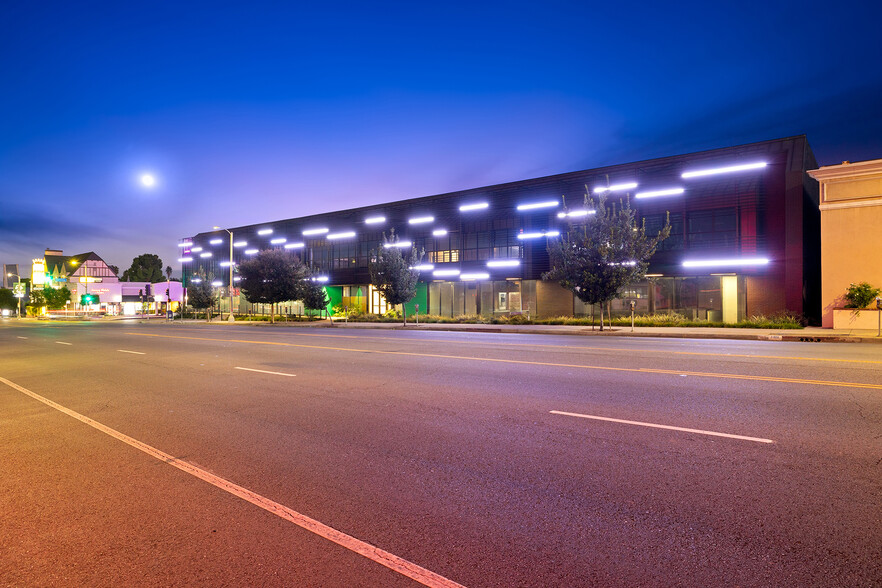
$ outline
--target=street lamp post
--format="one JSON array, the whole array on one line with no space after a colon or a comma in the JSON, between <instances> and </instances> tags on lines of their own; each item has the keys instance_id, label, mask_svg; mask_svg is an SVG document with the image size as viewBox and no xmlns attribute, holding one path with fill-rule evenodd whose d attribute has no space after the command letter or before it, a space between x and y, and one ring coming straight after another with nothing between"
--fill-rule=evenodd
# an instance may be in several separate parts
<instances>
[{"instance_id":1,"label":"street lamp post","mask_svg":"<svg viewBox=\"0 0 882 588\"><path fill-rule=\"evenodd\" d=\"M214 230L225 230L229 235L229 239L230 247L229 251L230 255L229 260L229 283L228 287L230 304L228 322L234 322L235 320L233 313L233 270L234 266L233 257L233 232L228 229L217 226L213 226Z\"/></svg>"}]
</instances>

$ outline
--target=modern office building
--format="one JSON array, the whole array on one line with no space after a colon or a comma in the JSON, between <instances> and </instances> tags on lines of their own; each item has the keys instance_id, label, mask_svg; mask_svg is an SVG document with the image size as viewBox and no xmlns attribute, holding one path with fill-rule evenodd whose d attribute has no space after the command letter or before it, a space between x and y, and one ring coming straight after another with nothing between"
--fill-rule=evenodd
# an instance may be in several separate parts
<instances>
[{"instance_id":1,"label":"modern office building","mask_svg":"<svg viewBox=\"0 0 882 588\"><path fill-rule=\"evenodd\" d=\"M204 272L217 285L228 286L231 241L234 265L265 248L289 249L320 269L333 304L377 314L386 310L386 303L370 283L368 263L372 250L383 245L383 235L393 230L402 242L425 251L418 292L407 311L442 315L527 313L539 317L589 314L590 310L565 289L540 277L550 268L547 242L576 225L592 221L583 204L585 192L606 192L610 201L627 198L651 235L661 228L669 214L672 232L651 260L648 280L624 293L618 309L634 299L640 312L680 312L687 316L733 322L754 315L786 311L818 318L820 298L818 189L805 172L818 166L804 135L732 147L562 174L436 195L201 233L180 241L184 284L197 272ZM308 195L292 198L292 213ZM246 303L235 296L235 311L244 311Z\"/></svg>"}]
</instances>

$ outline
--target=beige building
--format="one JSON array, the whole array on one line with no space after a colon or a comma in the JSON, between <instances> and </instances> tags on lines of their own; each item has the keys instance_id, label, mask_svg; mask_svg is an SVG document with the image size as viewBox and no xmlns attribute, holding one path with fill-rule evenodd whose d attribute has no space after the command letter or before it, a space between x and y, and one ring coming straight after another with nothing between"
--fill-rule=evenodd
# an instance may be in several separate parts
<instances>
[{"instance_id":1,"label":"beige building","mask_svg":"<svg viewBox=\"0 0 882 588\"><path fill-rule=\"evenodd\" d=\"M844 162L840 165L826 166L806 172L820 183L822 294L822 325L832 329L836 317L836 327L876 328L876 311L859 313L847 312L834 313L835 309L844 307L844 295L850 283L867 282L876 287L882 287L882 159L854 163Z\"/></svg>"}]
</instances>

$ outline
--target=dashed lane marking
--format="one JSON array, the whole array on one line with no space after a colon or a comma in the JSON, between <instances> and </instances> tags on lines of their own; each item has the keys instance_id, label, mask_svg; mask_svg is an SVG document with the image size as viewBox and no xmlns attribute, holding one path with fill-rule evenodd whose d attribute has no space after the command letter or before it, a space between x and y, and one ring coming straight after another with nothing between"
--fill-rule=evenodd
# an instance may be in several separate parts
<instances>
[{"instance_id":1,"label":"dashed lane marking","mask_svg":"<svg viewBox=\"0 0 882 588\"><path fill-rule=\"evenodd\" d=\"M155 458L273 514L302 528L431 588L466 588L459 584L425 568L333 528L254 492L126 435L16 384L0 376L0 382L42 403Z\"/></svg>"},{"instance_id":2,"label":"dashed lane marking","mask_svg":"<svg viewBox=\"0 0 882 588\"><path fill-rule=\"evenodd\" d=\"M666 425L606 417L561 411L551 410L551 414L561 415L624 424L663 429L684 432L713 436L764 443L770 444L775 443L774 440L711 431Z\"/></svg>"},{"instance_id":3,"label":"dashed lane marking","mask_svg":"<svg viewBox=\"0 0 882 588\"><path fill-rule=\"evenodd\" d=\"M119 352L131 354L136 354L143 355L147 353L143 352L133 351L128 350L118 349L117 351Z\"/></svg>"},{"instance_id":4,"label":"dashed lane marking","mask_svg":"<svg viewBox=\"0 0 882 588\"><path fill-rule=\"evenodd\" d=\"M243 367L235 367L234 369L268 374L284 376L293 377L297 374L293 374L271 371L263 370Z\"/></svg>"},{"instance_id":5,"label":"dashed lane marking","mask_svg":"<svg viewBox=\"0 0 882 588\"><path fill-rule=\"evenodd\" d=\"M55 341L55 343L63 345L67 345L69 346L73 345L72 343L60 341Z\"/></svg>"}]
</instances>

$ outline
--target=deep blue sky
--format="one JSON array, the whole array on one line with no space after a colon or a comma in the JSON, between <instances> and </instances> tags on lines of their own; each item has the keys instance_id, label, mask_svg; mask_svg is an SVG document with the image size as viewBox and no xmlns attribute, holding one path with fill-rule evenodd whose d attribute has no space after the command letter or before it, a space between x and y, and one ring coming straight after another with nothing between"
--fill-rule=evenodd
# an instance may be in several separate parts
<instances>
[{"instance_id":1,"label":"deep blue sky","mask_svg":"<svg viewBox=\"0 0 882 588\"><path fill-rule=\"evenodd\" d=\"M245 2L8 2L0 4L0 262L27 263L49 246L73 253L92 250L124 270L139 253L157 253L178 272L176 240L220 225L234 226L805 133L821 164L882 158L882 71L878 38L882 2L838 5L818 2L651 2L345 3ZM154 172L161 183L151 191L136 183L142 170Z\"/></svg>"}]
</instances>

